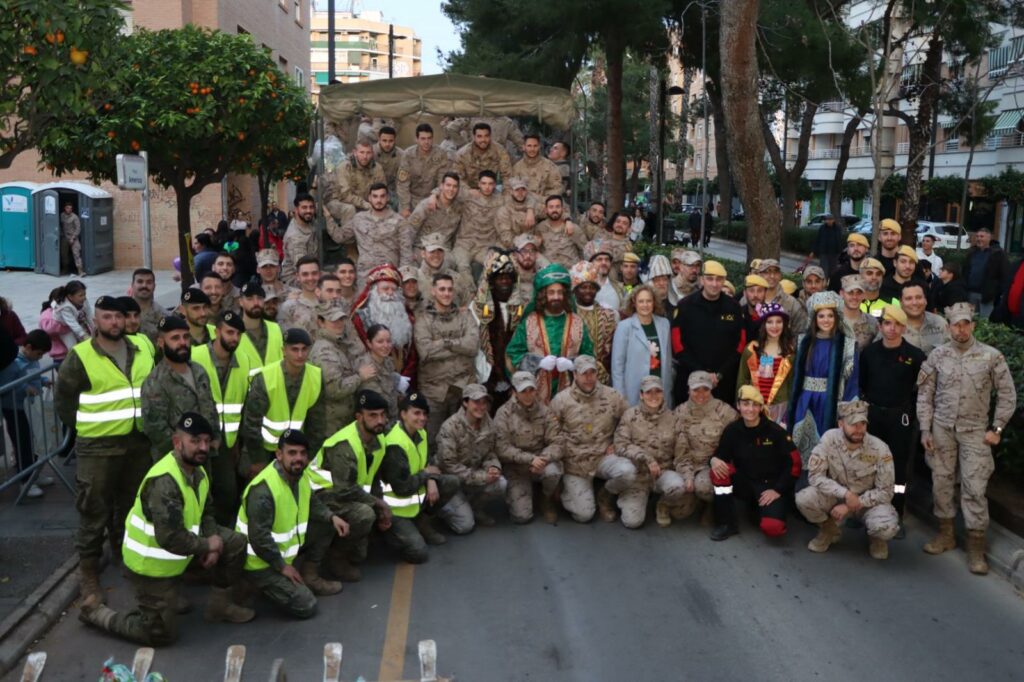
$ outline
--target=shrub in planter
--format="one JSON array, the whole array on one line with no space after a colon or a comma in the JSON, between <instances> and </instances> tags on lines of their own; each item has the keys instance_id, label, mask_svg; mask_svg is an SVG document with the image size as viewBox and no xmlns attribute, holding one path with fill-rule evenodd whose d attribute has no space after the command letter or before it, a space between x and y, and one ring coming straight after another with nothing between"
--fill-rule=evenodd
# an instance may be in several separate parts
<instances>
[{"instance_id":1,"label":"shrub in planter","mask_svg":"<svg viewBox=\"0 0 1024 682\"><path fill-rule=\"evenodd\" d=\"M1018 395L1018 407L1012 420L1005 430L1000 445L994 450L1000 468L1017 476L1024 476L1024 399L1024 336L1009 327L984 320L978 320L976 334L978 340L999 350L1006 358Z\"/></svg>"}]
</instances>

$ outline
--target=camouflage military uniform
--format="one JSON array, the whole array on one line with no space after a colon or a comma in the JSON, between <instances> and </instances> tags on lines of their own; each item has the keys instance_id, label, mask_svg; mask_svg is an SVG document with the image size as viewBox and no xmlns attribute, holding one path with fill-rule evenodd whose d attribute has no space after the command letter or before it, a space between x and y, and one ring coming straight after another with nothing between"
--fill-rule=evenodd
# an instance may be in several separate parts
<instances>
[{"instance_id":1,"label":"camouflage military uniform","mask_svg":"<svg viewBox=\"0 0 1024 682\"><path fill-rule=\"evenodd\" d=\"M382 168L391 197L396 197L398 172L403 155L402 151L396 146L389 152L382 152L379 142L373 145L374 157L378 165Z\"/></svg>"},{"instance_id":2,"label":"camouflage military uniform","mask_svg":"<svg viewBox=\"0 0 1024 682\"><path fill-rule=\"evenodd\" d=\"M416 273L420 293L430 292L433 285L433 277L437 274L447 274L453 278L455 293L453 304L460 307L467 306L472 300L475 290L472 278L469 273L459 271L449 266L449 260L447 256L439 269L432 268L425 260L421 263Z\"/></svg>"},{"instance_id":3,"label":"camouflage military uniform","mask_svg":"<svg viewBox=\"0 0 1024 682\"><path fill-rule=\"evenodd\" d=\"M887 445L877 437L866 433L863 443L855 449L849 449L841 427L826 432L811 453L808 463L809 486L796 493L796 503L803 516L813 523L820 524L828 520L834 506L844 503L846 492L852 492L859 497L863 505L862 510L849 514L864 521L869 536L887 541L893 538L899 530L899 518L891 502L894 491L894 471L893 458Z\"/></svg>"},{"instance_id":4,"label":"camouflage military uniform","mask_svg":"<svg viewBox=\"0 0 1024 682\"><path fill-rule=\"evenodd\" d=\"M475 357L480 348L480 332L471 312L454 307L444 312L438 311L434 302L430 300L417 317L414 329L414 337L418 359L417 374L420 391L426 398L430 406L429 420L427 429L429 438L435 438L442 424L449 417L459 411L462 400L462 390L467 384L475 381Z\"/></svg>"},{"instance_id":5,"label":"camouflage military uniform","mask_svg":"<svg viewBox=\"0 0 1024 682\"><path fill-rule=\"evenodd\" d=\"M593 354L598 362L598 376L600 381L606 384L610 383L610 368L612 343L616 327L619 320L617 312L595 304L588 308L577 306L576 312L583 320L593 344Z\"/></svg>"},{"instance_id":6,"label":"camouflage military uniform","mask_svg":"<svg viewBox=\"0 0 1024 682\"><path fill-rule=\"evenodd\" d=\"M766 300L766 304L776 302L780 304L790 316L790 326L796 336L807 332L809 328L809 317L805 306L800 303L797 299L790 295L785 293L780 287L776 296L770 301Z\"/></svg>"},{"instance_id":7,"label":"camouflage military uniform","mask_svg":"<svg viewBox=\"0 0 1024 682\"><path fill-rule=\"evenodd\" d=\"M692 293L698 290L698 284L690 282L681 274L672 277L670 284L668 295L668 300L671 304L675 305L681 300Z\"/></svg>"},{"instance_id":8,"label":"camouflage military uniform","mask_svg":"<svg viewBox=\"0 0 1024 682\"><path fill-rule=\"evenodd\" d=\"M143 307L140 302L141 311L140 316L140 333L145 334L155 345L157 337L159 321L168 313L161 307L154 302L148 307Z\"/></svg>"},{"instance_id":9,"label":"camouflage military uniform","mask_svg":"<svg viewBox=\"0 0 1024 682\"><path fill-rule=\"evenodd\" d=\"M192 361L188 362L188 376L179 373L165 361L157 364L142 386L142 407L143 429L151 444L150 452L154 463L173 449L172 438L177 424L184 412L197 412L214 425L220 423L216 405L213 399L208 375L203 367ZM216 449L211 446L210 457L217 457Z\"/></svg>"},{"instance_id":10,"label":"camouflage military uniform","mask_svg":"<svg viewBox=\"0 0 1024 682\"><path fill-rule=\"evenodd\" d=\"M685 402L674 409L677 422L676 429L678 434L674 462L674 468L683 478L686 485L693 484L695 492L685 495L683 504L693 509L694 497L709 503L713 497L713 486L711 481L709 460L714 454L726 426L739 418L737 413L730 405L712 397L706 405L697 405L692 401Z\"/></svg>"},{"instance_id":11,"label":"camouflage military uniform","mask_svg":"<svg viewBox=\"0 0 1024 682\"><path fill-rule=\"evenodd\" d=\"M398 402L400 398L397 382L400 375L396 372L393 359L389 356L379 363L371 353L363 353L356 365L357 368L365 366L375 366L378 374L370 379L362 380L359 385L359 390L372 390L383 396L388 403L388 414L391 419L398 419Z\"/></svg>"},{"instance_id":12,"label":"camouflage military uniform","mask_svg":"<svg viewBox=\"0 0 1024 682\"><path fill-rule=\"evenodd\" d=\"M541 252L551 263L558 263L569 269L580 260L583 249L589 239L580 225L572 225L572 235L567 234L566 229L571 223L567 222L561 227L556 229L548 220L544 220L535 225L534 232L542 239Z\"/></svg>"},{"instance_id":13,"label":"camouflage military uniform","mask_svg":"<svg viewBox=\"0 0 1024 682\"><path fill-rule=\"evenodd\" d=\"M629 406L622 395L607 385L600 384L588 395L575 384L567 390L560 391L551 401L550 408L557 425L556 439L564 468L562 504L578 523L586 523L592 518L596 510L593 482L594 477L606 480L605 490L612 495L621 495L635 483L636 469L628 459L611 453L614 433L620 418ZM621 496L617 502L621 509L622 501Z\"/></svg>"},{"instance_id":14,"label":"camouflage military uniform","mask_svg":"<svg viewBox=\"0 0 1024 682\"><path fill-rule=\"evenodd\" d=\"M676 416L663 404L657 412L651 410L642 403L625 411L615 431L614 444L617 453L629 459L635 465L636 475L634 483L618 497L622 515L622 524L628 528L638 528L644 523L649 495L652 491L660 496L660 502L673 506L680 504L683 499L685 482L681 474L672 470L677 440L675 432ZM660 477L652 480L649 465L653 462L661 468Z\"/></svg>"},{"instance_id":15,"label":"camouflage military uniform","mask_svg":"<svg viewBox=\"0 0 1024 682\"><path fill-rule=\"evenodd\" d=\"M489 170L493 172L499 177L501 182L505 182L512 177L512 169L511 160L507 152L492 140L487 150L482 151L477 148L473 142L467 143L456 153L453 166L453 170L460 176L462 183L475 190L478 186L479 173L484 170Z\"/></svg>"},{"instance_id":16,"label":"camouflage military uniform","mask_svg":"<svg viewBox=\"0 0 1024 682\"><path fill-rule=\"evenodd\" d=\"M316 595L304 584L295 584L281 573L286 563L280 552L272 532L275 513L275 501L272 493L266 483L259 483L248 490L245 506L248 523L248 543L257 557L269 564L269 568L245 572L245 578L261 592L272 603L296 618L309 619L315 614L317 602ZM318 533L327 534L325 526L330 527L333 514L318 495L313 495L310 502L308 531L305 540ZM298 485L309 485L303 478L289 484L293 496L298 499ZM275 460L271 465L281 473L279 462ZM282 475L284 482L289 481Z\"/></svg>"},{"instance_id":17,"label":"camouflage military uniform","mask_svg":"<svg viewBox=\"0 0 1024 682\"><path fill-rule=\"evenodd\" d=\"M342 226L332 237L337 243L355 242L359 253L357 265L357 274L360 282L364 284L367 273L375 267L384 263L390 263L399 267L412 264L413 231L409 224L396 212L387 208L382 216L377 216L371 211L360 212Z\"/></svg>"},{"instance_id":18,"label":"camouflage military uniform","mask_svg":"<svg viewBox=\"0 0 1024 682\"><path fill-rule=\"evenodd\" d=\"M438 512L438 516L457 534L464 534L473 530L475 523L473 510L483 503L484 498L504 494L507 484L503 475L492 483L487 483L487 472L490 467L501 469L501 464L497 454L496 433L490 415L485 415L479 429L472 428L464 407L444 423L439 431L437 446L437 463L442 473L458 476L462 489Z\"/></svg>"},{"instance_id":19,"label":"camouflage military uniform","mask_svg":"<svg viewBox=\"0 0 1024 682\"><path fill-rule=\"evenodd\" d=\"M608 252L612 259L612 278L617 285L620 278L620 268L624 258L625 253L633 251L633 245L628 237L619 237L613 234L609 233L609 235L590 242L584 247L584 257L586 258L588 253L595 252Z\"/></svg>"},{"instance_id":20,"label":"camouflage military uniform","mask_svg":"<svg viewBox=\"0 0 1024 682\"><path fill-rule=\"evenodd\" d=\"M861 351L875 339L878 334L879 324L877 319L871 315L858 310L858 318L853 321L843 315L843 325L844 335L855 339L858 351Z\"/></svg>"},{"instance_id":21,"label":"camouflage military uniform","mask_svg":"<svg viewBox=\"0 0 1024 682\"><path fill-rule=\"evenodd\" d=\"M322 328L317 330L316 339L309 355L309 362L321 368L323 372L326 403L326 432L332 433L348 425L354 418L354 394L358 389L361 381L356 364L350 356L343 337L339 337Z\"/></svg>"},{"instance_id":22,"label":"camouflage military uniform","mask_svg":"<svg viewBox=\"0 0 1024 682\"><path fill-rule=\"evenodd\" d=\"M549 407L538 400L529 409L523 406L513 397L499 408L494 418L494 426L497 436L498 457L502 464L508 482L506 494L506 502L513 522L526 523L532 519L534 510L533 499L533 482L540 480L542 493L548 499L555 494L563 473L560 461L561 451L556 441L557 427ZM541 475L533 475L528 467L536 456L549 460Z\"/></svg>"},{"instance_id":23,"label":"camouflage military uniform","mask_svg":"<svg viewBox=\"0 0 1024 682\"><path fill-rule=\"evenodd\" d=\"M452 254L457 268L461 271L469 272L471 261L482 265L485 261L487 251L491 247L497 246L499 242L497 217L499 209L504 205L504 198L497 191L488 197L483 195L475 196L467 195L463 190L460 199L464 204L462 221L456 237L455 246Z\"/></svg>"},{"instance_id":24,"label":"camouflage military uniform","mask_svg":"<svg viewBox=\"0 0 1024 682\"><path fill-rule=\"evenodd\" d=\"M449 170L451 163L449 155L441 149L435 146L428 155L423 155L415 145L406 149L399 164L397 178L397 191L399 210L414 210L422 200L428 197L434 188L440 185L443 174Z\"/></svg>"},{"instance_id":25,"label":"camouflage military uniform","mask_svg":"<svg viewBox=\"0 0 1024 682\"><path fill-rule=\"evenodd\" d=\"M986 530L989 524L988 503L986 495L988 481L994 469L991 447L984 443L985 430L1005 427L1016 408L1016 391L1005 358L998 350L973 339L964 351L959 349L954 341L935 348L922 366L918 382L917 411L922 433L932 432L934 450L926 453L926 460L932 470L934 513L938 519L953 519L956 514L954 487L959 481L961 489L961 506L967 530ZM997 395L994 413L989 422L991 396L994 389Z\"/></svg>"},{"instance_id":26,"label":"camouflage military uniform","mask_svg":"<svg viewBox=\"0 0 1024 682\"><path fill-rule=\"evenodd\" d=\"M506 249L513 249L513 239L520 234L532 231L533 227L526 228L524 224L528 211L533 210L535 222L541 217L543 205L532 196L528 194L526 199L522 202L516 201L510 191L505 197L503 205L499 209L495 218L498 238L497 244Z\"/></svg>"},{"instance_id":27,"label":"camouflage military uniform","mask_svg":"<svg viewBox=\"0 0 1024 682\"><path fill-rule=\"evenodd\" d=\"M414 247L420 247L422 236L437 233L441 234L445 237L444 243L448 253L451 254L462 219L464 207L463 201L455 200L443 207L441 198L436 198L436 207L432 209L428 208L428 197L417 204L413 212L408 219L408 223L413 231L413 239Z\"/></svg>"},{"instance_id":28,"label":"camouflage military uniform","mask_svg":"<svg viewBox=\"0 0 1024 682\"><path fill-rule=\"evenodd\" d=\"M387 183L383 167L373 159L366 167L361 167L353 156L338 167L331 176L323 195L323 199L329 213L338 225L344 225L354 217L357 211L369 210L368 194L370 186L376 183Z\"/></svg>"},{"instance_id":29,"label":"camouflage military uniform","mask_svg":"<svg viewBox=\"0 0 1024 682\"><path fill-rule=\"evenodd\" d=\"M255 375L252 379L243 409L243 417L239 435L242 440L239 467L241 475L246 478L250 478L249 465L262 465L268 463L274 453L266 450L261 432L263 419L269 408L270 400L267 393L262 373ZM320 397L309 409L301 429L308 439L310 444L309 451L315 454L328 434L326 430L326 398L321 386ZM284 368L286 396L289 406L295 405L305 372L297 376L293 376Z\"/></svg>"},{"instance_id":30,"label":"camouflage military uniform","mask_svg":"<svg viewBox=\"0 0 1024 682\"><path fill-rule=\"evenodd\" d=\"M66 213L62 211L60 214L60 223L62 235L70 248L78 275L84 275L85 271L83 263L80 237L81 233L81 223L79 217L73 213Z\"/></svg>"},{"instance_id":31,"label":"camouflage military uniform","mask_svg":"<svg viewBox=\"0 0 1024 682\"><path fill-rule=\"evenodd\" d=\"M313 299L309 299L300 294L283 302L278 312L277 321L283 331L292 328L300 328L306 330L311 336L317 333L317 307L320 301Z\"/></svg>"},{"instance_id":32,"label":"camouflage military uniform","mask_svg":"<svg viewBox=\"0 0 1024 682\"><path fill-rule=\"evenodd\" d=\"M907 342L921 349L927 356L934 349L950 341L950 335L948 323L943 317L933 313L925 312L921 328L914 327L913 322L909 320L903 337Z\"/></svg>"},{"instance_id":33,"label":"camouflage military uniform","mask_svg":"<svg viewBox=\"0 0 1024 682\"><path fill-rule=\"evenodd\" d=\"M605 223L601 222L595 223L590 220L587 214L582 217L580 225L577 226L577 231L581 231L584 235L583 239L584 243L609 234L605 228Z\"/></svg>"},{"instance_id":34,"label":"camouflage military uniform","mask_svg":"<svg viewBox=\"0 0 1024 682\"><path fill-rule=\"evenodd\" d=\"M512 176L517 176L524 179L531 194L537 200L543 202L549 196L562 194L562 178L557 166L542 155L538 154L536 158L530 159L525 156L512 165Z\"/></svg>"},{"instance_id":35,"label":"camouflage military uniform","mask_svg":"<svg viewBox=\"0 0 1024 682\"><path fill-rule=\"evenodd\" d=\"M296 273L296 262L304 256L320 257L320 241L317 233L311 224L305 223L298 218L293 218L290 222L283 238L283 254L279 276L281 281L288 285L294 284Z\"/></svg>"}]
</instances>

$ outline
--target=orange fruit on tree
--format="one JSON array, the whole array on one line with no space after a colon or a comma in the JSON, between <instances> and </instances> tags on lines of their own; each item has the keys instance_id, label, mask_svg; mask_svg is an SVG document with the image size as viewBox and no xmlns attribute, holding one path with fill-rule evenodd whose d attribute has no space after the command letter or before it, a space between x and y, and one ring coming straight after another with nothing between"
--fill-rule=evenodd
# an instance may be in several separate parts
<instances>
[{"instance_id":1,"label":"orange fruit on tree","mask_svg":"<svg viewBox=\"0 0 1024 682\"><path fill-rule=\"evenodd\" d=\"M244 141L244 140L246 136L244 132L241 132L237 133L237 139L240 141Z\"/></svg>"},{"instance_id":2,"label":"orange fruit on tree","mask_svg":"<svg viewBox=\"0 0 1024 682\"><path fill-rule=\"evenodd\" d=\"M57 31L55 36L57 44L63 44L65 39L65 34L61 31Z\"/></svg>"},{"instance_id":3,"label":"orange fruit on tree","mask_svg":"<svg viewBox=\"0 0 1024 682\"><path fill-rule=\"evenodd\" d=\"M31 56L35 56L38 52L35 46L31 45L24 46L22 51L23 53Z\"/></svg>"},{"instance_id":4,"label":"orange fruit on tree","mask_svg":"<svg viewBox=\"0 0 1024 682\"><path fill-rule=\"evenodd\" d=\"M45 40L50 44L54 44L56 39L54 34L52 33L47 33L45 36Z\"/></svg>"},{"instance_id":5,"label":"orange fruit on tree","mask_svg":"<svg viewBox=\"0 0 1024 682\"><path fill-rule=\"evenodd\" d=\"M115 139L117 135L118 134L114 131L112 130L107 132L107 137L110 139Z\"/></svg>"},{"instance_id":6,"label":"orange fruit on tree","mask_svg":"<svg viewBox=\"0 0 1024 682\"><path fill-rule=\"evenodd\" d=\"M89 52L84 50L80 50L73 46L70 51L70 61L77 66L81 66L85 64L88 58Z\"/></svg>"},{"instance_id":7,"label":"orange fruit on tree","mask_svg":"<svg viewBox=\"0 0 1024 682\"><path fill-rule=\"evenodd\" d=\"M138 151L141 147L140 143L136 140L132 140L130 144L131 147L133 151Z\"/></svg>"}]
</instances>

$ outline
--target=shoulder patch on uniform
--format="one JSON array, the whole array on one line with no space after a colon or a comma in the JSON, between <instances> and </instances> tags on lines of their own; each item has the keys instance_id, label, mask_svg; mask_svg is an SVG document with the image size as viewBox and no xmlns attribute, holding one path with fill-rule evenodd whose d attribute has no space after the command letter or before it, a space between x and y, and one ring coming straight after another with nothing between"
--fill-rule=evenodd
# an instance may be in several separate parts
<instances>
[{"instance_id":1,"label":"shoulder patch on uniform","mask_svg":"<svg viewBox=\"0 0 1024 682\"><path fill-rule=\"evenodd\" d=\"M408 171L404 169L400 169L398 173L398 180L403 182L409 180L409 175Z\"/></svg>"}]
</instances>

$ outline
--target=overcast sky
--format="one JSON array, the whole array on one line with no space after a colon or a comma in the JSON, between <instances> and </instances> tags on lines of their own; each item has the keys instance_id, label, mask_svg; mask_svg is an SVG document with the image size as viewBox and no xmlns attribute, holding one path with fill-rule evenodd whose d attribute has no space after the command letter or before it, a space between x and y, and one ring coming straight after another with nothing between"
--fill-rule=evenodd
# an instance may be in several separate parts
<instances>
[{"instance_id":1,"label":"overcast sky","mask_svg":"<svg viewBox=\"0 0 1024 682\"><path fill-rule=\"evenodd\" d=\"M423 75L440 74L443 70L437 55L438 48L445 53L457 49L460 43L454 26L441 11L441 0L356 0L356 11L382 11L384 21L413 27L417 35L422 41L422 53ZM349 11L352 4L352 0L336 0L336 11ZM327 7L327 0L315 0L316 7L325 11Z\"/></svg>"}]
</instances>

